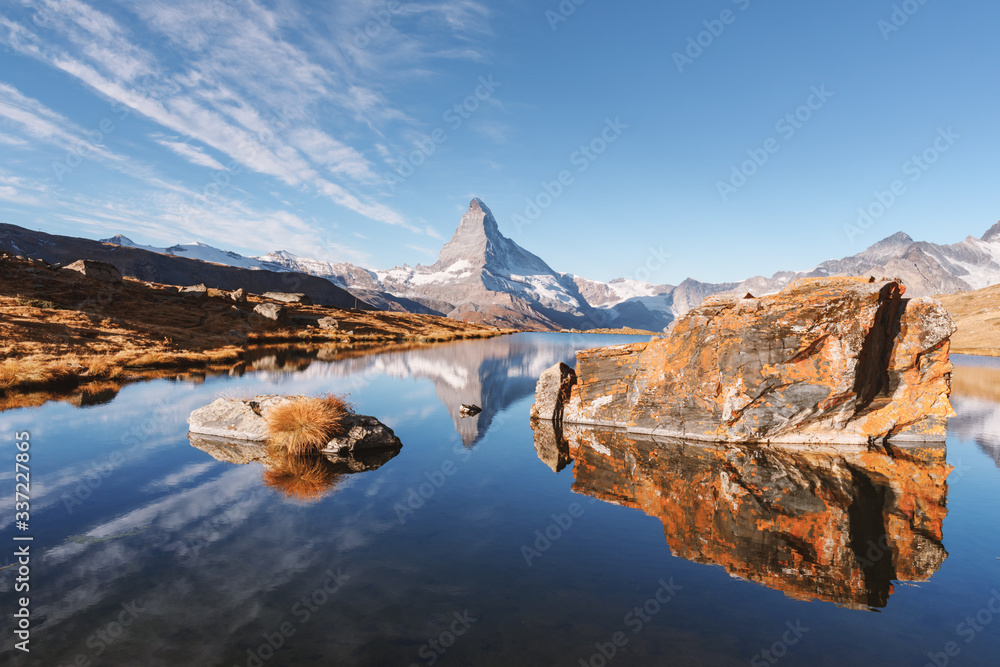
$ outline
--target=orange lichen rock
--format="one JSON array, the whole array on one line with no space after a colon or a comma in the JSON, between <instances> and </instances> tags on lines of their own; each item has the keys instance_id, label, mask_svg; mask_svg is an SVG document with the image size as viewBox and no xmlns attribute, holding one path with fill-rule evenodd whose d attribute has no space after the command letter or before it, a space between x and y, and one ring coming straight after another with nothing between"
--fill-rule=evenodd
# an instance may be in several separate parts
<instances>
[{"instance_id":1,"label":"orange lichen rock","mask_svg":"<svg viewBox=\"0 0 1000 667\"><path fill-rule=\"evenodd\" d=\"M793 445L763 446L729 443L707 443L629 434L621 430L568 424L554 429L564 458L573 460L574 492L645 512L661 521L671 554L699 563L722 566L730 575L778 590L793 598L822 600L862 610L886 606L895 581L928 581L948 556L942 544L942 528L946 513L948 466L943 443L910 443L892 447ZM536 437L554 437L544 429L536 428Z\"/></svg>"},{"instance_id":2,"label":"orange lichen rock","mask_svg":"<svg viewBox=\"0 0 1000 667\"><path fill-rule=\"evenodd\" d=\"M679 320L670 336L645 343L581 351L577 355L577 377L562 411L562 422L612 426L634 433L723 442L866 444L881 441L943 441L951 410L949 340L956 329L945 309L933 299L903 299L904 288L898 281L843 277L800 279L779 293L761 297L714 296Z\"/></svg>"}]
</instances>

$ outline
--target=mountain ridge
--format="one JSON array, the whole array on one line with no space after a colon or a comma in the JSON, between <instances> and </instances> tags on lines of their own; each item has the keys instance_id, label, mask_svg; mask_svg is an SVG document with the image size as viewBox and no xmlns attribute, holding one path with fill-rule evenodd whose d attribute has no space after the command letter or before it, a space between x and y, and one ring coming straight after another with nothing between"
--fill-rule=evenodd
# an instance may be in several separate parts
<instances>
[{"instance_id":1,"label":"mountain ridge","mask_svg":"<svg viewBox=\"0 0 1000 667\"><path fill-rule=\"evenodd\" d=\"M499 326L544 329L614 327L665 330L679 317L713 294L749 292L758 295L779 291L798 278L871 275L898 277L907 285L909 297L969 291L1000 283L1000 222L978 238L971 236L950 246L920 241L901 231L879 240L855 255L826 261L807 271L778 271L769 277L754 276L738 282L710 283L687 278L678 285L659 285L623 278L604 282L554 270L541 258L502 234L490 208L478 197L472 199L451 239L443 247L433 265L399 266L386 270L372 270L344 262L335 263L305 258L280 250L249 258L197 242L160 249L138 245L120 234L103 241L179 256L195 257L254 270L301 273L321 277L378 307L409 309Z\"/></svg>"}]
</instances>

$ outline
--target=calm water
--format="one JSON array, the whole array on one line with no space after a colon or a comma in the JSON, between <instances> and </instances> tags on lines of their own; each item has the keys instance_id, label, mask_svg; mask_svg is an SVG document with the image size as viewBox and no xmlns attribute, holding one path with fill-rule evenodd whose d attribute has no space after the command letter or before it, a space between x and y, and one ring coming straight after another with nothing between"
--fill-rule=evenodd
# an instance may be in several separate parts
<instances>
[{"instance_id":1,"label":"calm water","mask_svg":"<svg viewBox=\"0 0 1000 667\"><path fill-rule=\"evenodd\" d=\"M583 348L636 340L603 336L523 335L283 368L281 358L263 364L271 370L192 383L156 381L126 387L110 403L82 408L59 402L0 414L5 455L0 565L12 563L15 535L31 534L31 654L14 653L11 625L16 567L0 570L0 603L4 610L3 663L14 665L719 665L997 665L1000 661L1000 368L991 360L956 356L955 409L946 448L909 448L896 468L877 455L829 455L637 442L608 433L534 434L527 418L536 377L547 367ZM393 428L404 444L398 455L361 472L330 471L326 495L297 503L263 482L262 465L218 460L189 441L185 420L190 411L224 394L347 392L359 412L377 416ZM32 512L29 532L14 530L14 432L31 431ZM476 418L461 418L457 407L471 401L485 408Z\"/></svg>"}]
</instances>

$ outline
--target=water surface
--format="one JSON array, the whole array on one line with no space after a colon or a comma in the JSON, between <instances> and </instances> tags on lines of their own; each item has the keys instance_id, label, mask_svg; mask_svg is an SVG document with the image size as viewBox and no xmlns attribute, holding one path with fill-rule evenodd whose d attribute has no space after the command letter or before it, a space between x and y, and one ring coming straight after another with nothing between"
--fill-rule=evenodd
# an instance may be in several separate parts
<instances>
[{"instance_id":1,"label":"water surface","mask_svg":"<svg viewBox=\"0 0 1000 667\"><path fill-rule=\"evenodd\" d=\"M862 453L840 456L645 443L605 434L577 434L567 440L533 432L528 417L535 379L557 360L571 363L576 349L636 340L622 337L557 334L521 334L333 361L289 362L275 358L265 371L186 382L160 380L128 386L106 403L81 408L60 402L0 413L8 465L0 481L9 487L0 537L2 566L14 557L13 489L14 431L31 431L32 489L31 655L14 652L10 630L4 633L4 663L15 665L554 665L932 664L951 648L950 664L994 665L1000 652L1000 543L1000 368L991 360L956 356L954 409L946 448L919 448L905 455L906 466ZM220 460L189 442L185 420L190 411L222 395L348 393L358 412L377 416L392 427L404 445L398 454L357 473L338 468L327 488L305 503L265 482L262 464ZM16 568L0 569L0 605L14 610ZM462 402L484 407L477 417L460 416Z\"/></svg>"}]
</instances>

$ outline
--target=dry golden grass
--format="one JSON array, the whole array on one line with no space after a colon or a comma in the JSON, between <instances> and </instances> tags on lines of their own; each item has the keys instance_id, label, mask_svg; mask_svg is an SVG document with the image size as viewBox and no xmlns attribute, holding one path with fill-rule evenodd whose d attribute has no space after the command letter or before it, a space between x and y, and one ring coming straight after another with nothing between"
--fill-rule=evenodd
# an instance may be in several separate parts
<instances>
[{"instance_id":1,"label":"dry golden grass","mask_svg":"<svg viewBox=\"0 0 1000 667\"><path fill-rule=\"evenodd\" d=\"M323 398L307 398L283 404L271 410L267 417L270 440L273 445L287 450L290 454L297 455L320 450L333 438L343 434L345 417L349 414L349 409L342 398L331 395Z\"/></svg>"},{"instance_id":2,"label":"dry golden grass","mask_svg":"<svg viewBox=\"0 0 1000 667\"><path fill-rule=\"evenodd\" d=\"M84 364L86 367L88 377L113 380L120 379L125 376L125 370L117 361L115 355L100 355L88 359Z\"/></svg>"},{"instance_id":3,"label":"dry golden grass","mask_svg":"<svg viewBox=\"0 0 1000 667\"><path fill-rule=\"evenodd\" d=\"M952 336L951 352L959 353L1000 356L1000 284L974 291L940 296L936 297L948 310L959 330Z\"/></svg>"},{"instance_id":4,"label":"dry golden grass","mask_svg":"<svg viewBox=\"0 0 1000 667\"><path fill-rule=\"evenodd\" d=\"M59 363L55 364L33 358L21 359L13 358L0 362L0 389L30 389L72 383L77 379L77 375L66 363Z\"/></svg>"},{"instance_id":5,"label":"dry golden grass","mask_svg":"<svg viewBox=\"0 0 1000 667\"><path fill-rule=\"evenodd\" d=\"M342 477L328 460L318 455L305 456L291 455L285 452L271 450L270 463L263 472L263 483L276 490L285 498L301 503L316 502L335 489Z\"/></svg>"}]
</instances>

